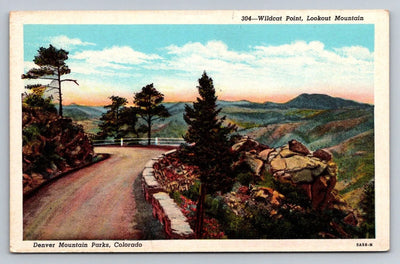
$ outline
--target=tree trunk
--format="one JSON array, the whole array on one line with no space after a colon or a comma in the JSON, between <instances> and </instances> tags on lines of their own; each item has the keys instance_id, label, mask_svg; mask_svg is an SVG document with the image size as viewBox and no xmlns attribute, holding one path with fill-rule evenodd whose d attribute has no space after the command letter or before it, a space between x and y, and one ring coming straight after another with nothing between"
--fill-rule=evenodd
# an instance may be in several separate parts
<instances>
[{"instance_id":1,"label":"tree trunk","mask_svg":"<svg viewBox=\"0 0 400 264\"><path fill-rule=\"evenodd\" d=\"M147 122L148 124L148 145L152 144L151 143L151 119L149 118Z\"/></svg>"},{"instance_id":2,"label":"tree trunk","mask_svg":"<svg viewBox=\"0 0 400 264\"><path fill-rule=\"evenodd\" d=\"M119 130L119 115L118 108L117 106L116 113L116 137L120 137Z\"/></svg>"},{"instance_id":3,"label":"tree trunk","mask_svg":"<svg viewBox=\"0 0 400 264\"><path fill-rule=\"evenodd\" d=\"M57 70L58 80L58 84L59 100L59 114L62 118L63 117L62 100L61 83L61 77L60 70L59 66Z\"/></svg>"},{"instance_id":4,"label":"tree trunk","mask_svg":"<svg viewBox=\"0 0 400 264\"><path fill-rule=\"evenodd\" d=\"M199 199L197 203L196 210L196 224L195 228L196 238L201 239L202 237L203 230L204 216L204 205L206 193L206 184L202 183L200 187L200 195Z\"/></svg>"}]
</instances>

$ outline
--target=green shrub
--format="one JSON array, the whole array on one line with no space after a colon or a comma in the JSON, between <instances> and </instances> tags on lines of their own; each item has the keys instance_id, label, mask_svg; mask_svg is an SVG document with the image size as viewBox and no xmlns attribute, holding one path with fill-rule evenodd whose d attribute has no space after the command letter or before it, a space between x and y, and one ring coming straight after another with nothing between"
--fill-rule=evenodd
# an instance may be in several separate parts
<instances>
[{"instance_id":1,"label":"green shrub","mask_svg":"<svg viewBox=\"0 0 400 264\"><path fill-rule=\"evenodd\" d=\"M248 186L250 183L254 183L254 176L252 172L251 173L251 169L248 164L243 162L238 166L235 168L233 174L234 172L236 182L240 182L239 183L244 186Z\"/></svg>"},{"instance_id":2,"label":"green shrub","mask_svg":"<svg viewBox=\"0 0 400 264\"><path fill-rule=\"evenodd\" d=\"M299 189L289 183L282 183L278 181L274 180L273 181L272 188L276 190L285 196L285 200L287 203L291 203L299 205L304 208L311 208L311 202L304 190Z\"/></svg>"},{"instance_id":3,"label":"green shrub","mask_svg":"<svg viewBox=\"0 0 400 264\"><path fill-rule=\"evenodd\" d=\"M40 130L37 125L30 125L25 127L24 127L22 131L23 139L23 144L27 144L32 141L36 139L40 134Z\"/></svg>"},{"instance_id":4,"label":"green shrub","mask_svg":"<svg viewBox=\"0 0 400 264\"><path fill-rule=\"evenodd\" d=\"M181 197L181 193L178 191L174 191L171 196L173 197L171 197L175 202L175 203L179 205L179 206L181 205L183 201Z\"/></svg>"},{"instance_id":5,"label":"green shrub","mask_svg":"<svg viewBox=\"0 0 400 264\"><path fill-rule=\"evenodd\" d=\"M194 182L194 183L187 191L183 191L182 194L189 199L193 201L197 201L199 198L200 194L200 190L201 182L198 180Z\"/></svg>"},{"instance_id":6,"label":"green shrub","mask_svg":"<svg viewBox=\"0 0 400 264\"><path fill-rule=\"evenodd\" d=\"M23 105L29 106L30 107L41 108L43 111L53 113L57 113L57 109L55 107L51 102L51 97L44 98L40 95L36 94L28 94L23 100Z\"/></svg>"},{"instance_id":7,"label":"green shrub","mask_svg":"<svg viewBox=\"0 0 400 264\"><path fill-rule=\"evenodd\" d=\"M241 172L237 174L236 179L241 185L246 186L247 186L254 181L254 178L253 173L249 172Z\"/></svg>"},{"instance_id":8,"label":"green shrub","mask_svg":"<svg viewBox=\"0 0 400 264\"><path fill-rule=\"evenodd\" d=\"M264 179L256 184L263 187L265 187L274 188L274 179L272 175L268 170L264 170L262 173L262 179Z\"/></svg>"},{"instance_id":9,"label":"green shrub","mask_svg":"<svg viewBox=\"0 0 400 264\"><path fill-rule=\"evenodd\" d=\"M245 213L239 216L235 214L229 206L225 202L224 197L207 195L205 202L205 209L207 215L217 220L226 236L231 239L314 239L321 238L321 233L328 233L340 238L344 238L342 234L332 227L331 223L335 222L348 234L354 238L363 237L358 227L354 227L343 223L344 213L339 210L331 210L317 211L312 209L309 199L302 191L297 189L289 184L285 184L273 181L272 187L286 196L285 204L290 206L283 206L283 204L278 208L274 209L278 211L276 215L271 216L271 209L269 205L265 203L259 203L249 202L244 209ZM293 209L293 205L300 205L302 209ZM368 229L367 224L364 229Z\"/></svg>"}]
</instances>

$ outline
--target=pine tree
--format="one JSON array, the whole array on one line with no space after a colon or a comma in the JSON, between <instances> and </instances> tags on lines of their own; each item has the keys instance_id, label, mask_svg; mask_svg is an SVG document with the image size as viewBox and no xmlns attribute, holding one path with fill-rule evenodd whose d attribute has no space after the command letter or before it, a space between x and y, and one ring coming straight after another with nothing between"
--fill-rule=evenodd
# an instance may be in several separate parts
<instances>
[{"instance_id":1,"label":"pine tree","mask_svg":"<svg viewBox=\"0 0 400 264\"><path fill-rule=\"evenodd\" d=\"M361 225L361 231L366 238L375 238L375 187L374 180L371 181L364 185L363 190L362 198L360 202L359 201L359 205L362 211L362 216L364 220L364 221Z\"/></svg>"},{"instance_id":2,"label":"pine tree","mask_svg":"<svg viewBox=\"0 0 400 264\"><path fill-rule=\"evenodd\" d=\"M228 139L228 135L236 129L235 125L222 126L226 116L218 117L221 110L216 104L217 99L212 79L207 76L205 71L199 81L197 88L200 96L193 104L193 106L185 105L185 110L184 119L188 125L188 131L184 137L185 141L192 144L183 151L190 164L198 166L200 173L200 179L201 183L200 192L200 197L197 203L197 210L195 231L198 238L202 237L203 230L204 210L204 203L206 194L211 194L219 191L223 192L229 190L232 184L231 173L232 154L231 153Z\"/></svg>"},{"instance_id":3,"label":"pine tree","mask_svg":"<svg viewBox=\"0 0 400 264\"><path fill-rule=\"evenodd\" d=\"M40 68L33 68L29 70L26 74L22 74L21 79L40 79L51 80L50 84L46 86L50 90L57 90L58 94L59 104L59 115L63 117L62 98L62 89L61 83L68 81L73 82L78 85L77 80L71 79L62 79L62 75L69 74L71 71L65 62L68 58L69 52L62 49L58 49L51 45L49 45L49 48L40 47L38 51L38 55L36 55L33 61ZM29 89L34 88L39 85L28 85L25 87Z\"/></svg>"},{"instance_id":4,"label":"pine tree","mask_svg":"<svg viewBox=\"0 0 400 264\"><path fill-rule=\"evenodd\" d=\"M103 108L110 109L105 113L104 113L100 119L102 122L98 127L102 130L98 134L99 138L103 138L112 137L117 138L122 136L121 131L121 127L124 125L122 116L123 118L124 107L127 103L127 99L122 97L116 96L111 96L108 98L112 101L110 105L107 105Z\"/></svg>"},{"instance_id":5,"label":"pine tree","mask_svg":"<svg viewBox=\"0 0 400 264\"><path fill-rule=\"evenodd\" d=\"M138 122L138 117L137 108L133 107L124 107L120 112L120 123L122 124L122 128L120 129L120 133L121 137L124 136L124 137L130 134L134 134L137 137L139 137L139 132L137 128L136 130L136 125Z\"/></svg>"},{"instance_id":6,"label":"pine tree","mask_svg":"<svg viewBox=\"0 0 400 264\"><path fill-rule=\"evenodd\" d=\"M159 119L165 118L171 115L162 103L164 99L164 95L158 91L154 88L153 84L149 84L142 88L141 92L135 94L134 99L134 104L136 105L139 116L145 121L146 125L147 135L148 141L148 145L150 145L151 139L151 128L153 122Z\"/></svg>"}]
</instances>

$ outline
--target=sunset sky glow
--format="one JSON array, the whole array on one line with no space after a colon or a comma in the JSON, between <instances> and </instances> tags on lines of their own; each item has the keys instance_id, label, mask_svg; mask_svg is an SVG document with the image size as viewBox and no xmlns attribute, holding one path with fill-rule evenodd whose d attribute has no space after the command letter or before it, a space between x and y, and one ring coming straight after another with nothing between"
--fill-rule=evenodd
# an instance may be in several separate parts
<instances>
[{"instance_id":1,"label":"sunset sky glow","mask_svg":"<svg viewBox=\"0 0 400 264\"><path fill-rule=\"evenodd\" d=\"M151 83L165 95L165 101L193 101L197 95L197 82L204 70L213 78L217 94L221 100L247 100L255 102L285 102L303 93L321 93L367 103L374 103L374 25L359 24L294 25L289 25L24 25L24 71L36 66L32 61L40 46L46 47L50 44L69 51L69 58L66 62L72 71L68 78L77 79L80 85L67 84L63 86L63 99L65 104L98 105L108 104L110 95L124 96L131 104L134 94L144 86ZM25 83L38 83L37 79Z\"/></svg>"}]
</instances>

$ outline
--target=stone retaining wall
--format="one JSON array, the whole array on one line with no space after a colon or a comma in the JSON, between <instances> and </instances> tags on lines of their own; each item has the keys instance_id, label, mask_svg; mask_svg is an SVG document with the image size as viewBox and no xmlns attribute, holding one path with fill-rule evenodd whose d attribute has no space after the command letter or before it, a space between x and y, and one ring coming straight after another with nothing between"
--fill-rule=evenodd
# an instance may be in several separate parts
<instances>
[{"instance_id":1,"label":"stone retaining wall","mask_svg":"<svg viewBox=\"0 0 400 264\"><path fill-rule=\"evenodd\" d=\"M142 186L146 200L152 204L153 210L153 216L159 220L163 225L168 238L182 239L189 238L194 238L194 233L190 226L186 217L184 216L179 207L169 196L155 178L153 166L159 159L176 151L175 149L163 154L156 158L154 158L146 163L145 167L142 173Z\"/></svg>"}]
</instances>

